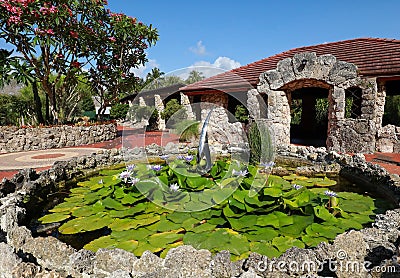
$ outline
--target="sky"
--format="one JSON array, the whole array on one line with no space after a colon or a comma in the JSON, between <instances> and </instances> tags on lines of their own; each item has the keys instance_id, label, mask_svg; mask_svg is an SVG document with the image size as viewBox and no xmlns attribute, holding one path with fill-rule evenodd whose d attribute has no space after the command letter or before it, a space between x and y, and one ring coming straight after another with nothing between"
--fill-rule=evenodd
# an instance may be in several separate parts
<instances>
[{"instance_id":1,"label":"sky","mask_svg":"<svg viewBox=\"0 0 400 278\"><path fill-rule=\"evenodd\" d=\"M156 45L148 49L148 64L133 71L142 78L155 66L167 74L178 75L185 78L189 72L188 67L204 66L197 69L207 76L251 63L293 48L343 40L365 37L400 39L400 0L394 0L282 0L205 0L197 1L169 0L108 0L108 7L114 12L122 12L158 29L159 39ZM0 48L10 48L0 40ZM210 70L204 67L218 68L221 70Z\"/></svg>"},{"instance_id":2,"label":"sky","mask_svg":"<svg viewBox=\"0 0 400 278\"><path fill-rule=\"evenodd\" d=\"M227 70L243 65L298 47L363 37L372 37L400 39L400 0L333 0L329 1L261 0L230 1L222 0L183 1L141 0L109 0L108 5L113 12L121 12L134 17L146 24L152 24L159 32L159 42L148 50L148 63L135 72L143 77L152 68L156 66L166 73L172 72L182 68L199 65L220 67Z\"/></svg>"}]
</instances>

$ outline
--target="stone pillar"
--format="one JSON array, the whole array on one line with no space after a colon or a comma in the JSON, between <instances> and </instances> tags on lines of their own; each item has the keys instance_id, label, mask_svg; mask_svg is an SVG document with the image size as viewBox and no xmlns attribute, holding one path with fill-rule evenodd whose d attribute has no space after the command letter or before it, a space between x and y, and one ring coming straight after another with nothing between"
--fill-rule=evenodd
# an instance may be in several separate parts
<instances>
[{"instance_id":1,"label":"stone pillar","mask_svg":"<svg viewBox=\"0 0 400 278\"><path fill-rule=\"evenodd\" d=\"M164 110L164 105L160 96L160 95L155 94L157 95L154 96L155 100L155 108L158 112L158 114L157 125L159 130L165 130L166 128L165 120L161 118L161 112L165 111Z\"/></svg>"},{"instance_id":2,"label":"stone pillar","mask_svg":"<svg viewBox=\"0 0 400 278\"><path fill-rule=\"evenodd\" d=\"M326 143L328 150L341 151L341 146L338 146L340 139L338 139L338 122L344 121L345 117L345 90L334 85L333 89L329 89L328 100L329 105L328 110L328 122L327 139Z\"/></svg>"},{"instance_id":3,"label":"stone pillar","mask_svg":"<svg viewBox=\"0 0 400 278\"><path fill-rule=\"evenodd\" d=\"M195 120L196 118L193 112L190 101L187 95L180 93L181 104L185 110L187 117L188 120Z\"/></svg>"},{"instance_id":4,"label":"stone pillar","mask_svg":"<svg viewBox=\"0 0 400 278\"><path fill-rule=\"evenodd\" d=\"M383 82L378 85L377 86L376 98L375 107L375 119L376 127L378 131L382 128L382 122L384 111L385 104L386 98L386 90L385 85Z\"/></svg>"},{"instance_id":5,"label":"stone pillar","mask_svg":"<svg viewBox=\"0 0 400 278\"><path fill-rule=\"evenodd\" d=\"M139 97L139 106L143 106L141 107L147 106L145 102L143 97Z\"/></svg>"},{"instance_id":6,"label":"stone pillar","mask_svg":"<svg viewBox=\"0 0 400 278\"><path fill-rule=\"evenodd\" d=\"M254 119L259 119L260 117L260 104L258 99L260 96L257 90L256 89L252 89L247 92L247 103L246 103L248 111L249 111L249 116Z\"/></svg>"},{"instance_id":7,"label":"stone pillar","mask_svg":"<svg viewBox=\"0 0 400 278\"><path fill-rule=\"evenodd\" d=\"M268 117L267 118L271 124L271 129L273 130L274 138L275 142L277 146L284 146L290 144L290 125L291 119L290 112L290 108L287 96L284 91L275 91L269 90L267 93L268 97L267 112Z\"/></svg>"},{"instance_id":8,"label":"stone pillar","mask_svg":"<svg viewBox=\"0 0 400 278\"><path fill-rule=\"evenodd\" d=\"M146 127L149 123L149 119L142 118L139 125L137 126ZM139 105L140 107L144 107L147 106L145 102L143 97L139 97Z\"/></svg>"}]
</instances>

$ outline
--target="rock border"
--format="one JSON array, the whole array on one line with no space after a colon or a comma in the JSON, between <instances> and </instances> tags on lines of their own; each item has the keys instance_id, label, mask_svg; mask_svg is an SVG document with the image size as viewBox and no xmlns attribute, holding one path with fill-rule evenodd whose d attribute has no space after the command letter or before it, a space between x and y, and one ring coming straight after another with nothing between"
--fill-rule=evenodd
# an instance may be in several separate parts
<instances>
[{"instance_id":1,"label":"rock border","mask_svg":"<svg viewBox=\"0 0 400 278\"><path fill-rule=\"evenodd\" d=\"M338 236L332 244L322 243L315 248L307 249L292 248L278 258L271 259L253 252L247 259L231 262L229 251L223 251L213 256L208 250L197 250L190 246L183 246L170 250L164 260L147 251L138 259L131 253L118 249L110 250L100 249L95 253L85 250L76 250L53 237L33 237L31 231L22 225L27 214L24 203L29 195L47 194L57 189L59 182L69 180L97 168L118 164L128 160L141 159L144 151L156 155L163 153L177 153L187 150L189 146L169 144L164 149L154 144L144 148L102 150L87 156L74 158L69 161L56 162L52 168L38 173L30 169L22 170L10 180L4 178L0 185L0 260L0 277L111 277L172 278L181 277L206 278L240 277L244 278L265 277L398 277L399 273L389 273L393 271L400 272L399 258L400 220L400 209L390 210L382 215L377 215L376 220L370 228L365 228L359 231L349 231ZM322 148L288 146L277 150L280 156L311 161L309 166L300 167L299 171L339 171L367 181L370 187L383 188L383 192L390 192L397 204L399 199L400 176L390 174L380 166L366 162L363 155L357 154L353 156L329 152Z\"/></svg>"}]
</instances>

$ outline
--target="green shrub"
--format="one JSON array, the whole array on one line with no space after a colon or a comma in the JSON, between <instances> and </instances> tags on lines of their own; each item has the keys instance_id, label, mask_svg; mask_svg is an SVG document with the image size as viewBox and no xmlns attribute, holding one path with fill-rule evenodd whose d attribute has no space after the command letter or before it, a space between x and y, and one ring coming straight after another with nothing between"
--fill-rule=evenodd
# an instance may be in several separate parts
<instances>
[{"instance_id":1,"label":"green shrub","mask_svg":"<svg viewBox=\"0 0 400 278\"><path fill-rule=\"evenodd\" d=\"M135 104L131 106L128 113L131 120L142 121L140 120L145 119L149 120L152 115L152 114L155 109L155 107L153 106L140 106L136 104Z\"/></svg>"},{"instance_id":2,"label":"green shrub","mask_svg":"<svg viewBox=\"0 0 400 278\"><path fill-rule=\"evenodd\" d=\"M272 161L273 161L274 149L272 137L270 133L269 129L266 123L261 121L257 121L252 123L249 129L248 135L250 150L250 162L254 164L262 163L266 163Z\"/></svg>"},{"instance_id":3,"label":"green shrub","mask_svg":"<svg viewBox=\"0 0 400 278\"><path fill-rule=\"evenodd\" d=\"M158 120L158 110L153 107L152 106L152 110L153 108L150 118L148 118L148 123L149 121L148 127L147 125L146 130L157 130L158 128L157 122Z\"/></svg>"},{"instance_id":4,"label":"green shrub","mask_svg":"<svg viewBox=\"0 0 400 278\"><path fill-rule=\"evenodd\" d=\"M238 121L243 123L247 123L249 118L249 113L247 109L242 105L237 105L235 109L235 117Z\"/></svg>"},{"instance_id":5,"label":"green shrub","mask_svg":"<svg viewBox=\"0 0 400 278\"><path fill-rule=\"evenodd\" d=\"M386 124L391 124L399 126L400 124L400 95L396 95L392 96L390 95L386 97L383 119L383 126L388 125Z\"/></svg>"},{"instance_id":6,"label":"green shrub","mask_svg":"<svg viewBox=\"0 0 400 278\"><path fill-rule=\"evenodd\" d=\"M194 120L184 120L175 124L175 132L179 135L180 135L179 141L182 142L187 142L193 139L193 138L197 139L199 136L199 122Z\"/></svg>"},{"instance_id":7,"label":"green shrub","mask_svg":"<svg viewBox=\"0 0 400 278\"><path fill-rule=\"evenodd\" d=\"M110 111L110 115L112 119L125 119L128 111L129 110L129 106L130 105L126 104L117 103L112 106Z\"/></svg>"},{"instance_id":8,"label":"green shrub","mask_svg":"<svg viewBox=\"0 0 400 278\"><path fill-rule=\"evenodd\" d=\"M179 104L178 100L174 99L170 99L172 100L168 101L163 112L161 114L161 118L165 120L167 124L168 128L174 126L176 122L177 123L187 118L187 115L182 105Z\"/></svg>"}]
</instances>

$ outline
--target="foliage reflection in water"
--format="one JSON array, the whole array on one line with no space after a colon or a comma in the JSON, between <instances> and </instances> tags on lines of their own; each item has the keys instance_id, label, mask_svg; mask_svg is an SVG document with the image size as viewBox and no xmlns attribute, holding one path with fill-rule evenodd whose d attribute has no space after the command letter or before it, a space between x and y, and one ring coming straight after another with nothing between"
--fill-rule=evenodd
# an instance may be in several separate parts
<instances>
[{"instance_id":1,"label":"foliage reflection in water","mask_svg":"<svg viewBox=\"0 0 400 278\"><path fill-rule=\"evenodd\" d=\"M330 242L339 234L351 229L359 229L371 222L377 209L376 202L372 197L350 192L335 192L327 189L336 185L337 182L326 177L310 178L293 174L282 177L268 174L264 166L243 165L235 161L223 160L216 161L207 175L196 174L196 161L190 156L181 156L174 159L164 157L154 164L148 165L140 164L121 170L103 170L96 176L77 184L65 200L50 210L48 214L39 219L41 223L63 222L58 231L64 235L84 235L92 231L100 231L97 238L84 245L85 249L95 251L101 248L122 248L140 257L145 250L165 256L169 249L185 244L214 252L229 250L233 259L246 258L251 251L271 257L278 256L291 247L313 247L324 241ZM250 194L253 187L260 189L257 194Z\"/></svg>"}]
</instances>

